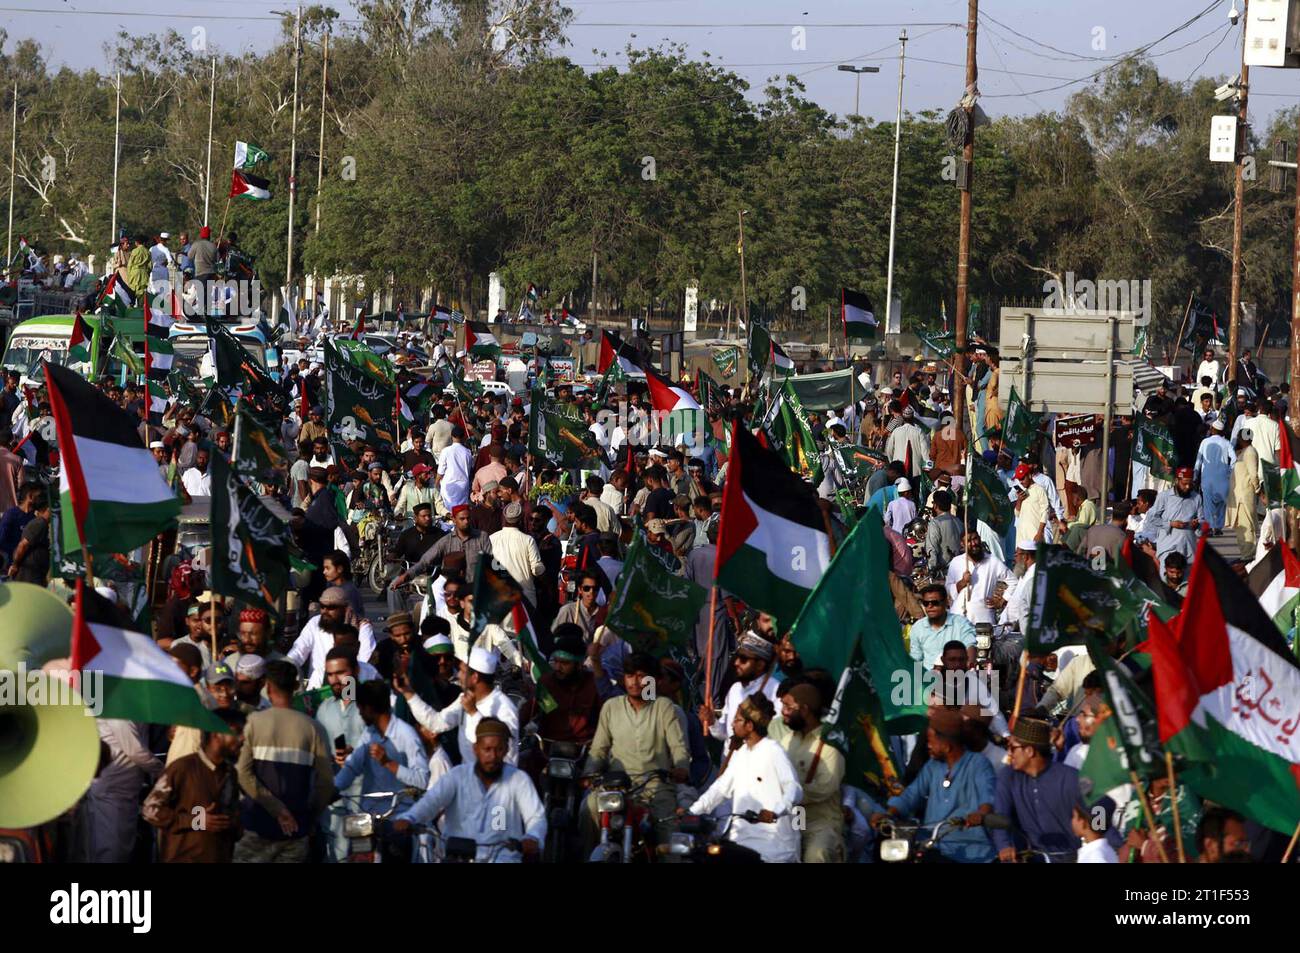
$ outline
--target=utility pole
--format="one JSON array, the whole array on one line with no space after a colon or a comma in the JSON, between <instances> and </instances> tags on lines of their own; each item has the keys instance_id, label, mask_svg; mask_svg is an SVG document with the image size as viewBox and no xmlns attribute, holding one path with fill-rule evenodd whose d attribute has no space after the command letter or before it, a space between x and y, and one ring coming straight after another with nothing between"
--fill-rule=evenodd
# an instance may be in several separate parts
<instances>
[{"instance_id":1,"label":"utility pole","mask_svg":"<svg viewBox=\"0 0 1300 953\"><path fill-rule=\"evenodd\" d=\"M894 158L888 257L885 323L887 329L892 311L896 220L901 130L901 113L903 92L905 47L907 40L907 30L903 29L900 34L899 72L896 117Z\"/></svg>"},{"instance_id":2,"label":"utility pole","mask_svg":"<svg viewBox=\"0 0 1300 953\"><path fill-rule=\"evenodd\" d=\"M210 100L205 185L203 223L206 227L209 223L209 208L211 189L211 175L215 97L215 86L216 58L213 56L211 63L210 88Z\"/></svg>"},{"instance_id":3,"label":"utility pole","mask_svg":"<svg viewBox=\"0 0 1300 953\"><path fill-rule=\"evenodd\" d=\"M1230 304L1228 369L1231 376L1225 379L1235 380L1240 352L1241 285L1241 264L1243 237L1244 189L1244 170L1243 163L1247 132L1248 66L1246 62L1245 22L1247 17L1249 0L1243 0L1242 27L1242 64L1237 93L1238 114L1237 129L1237 142L1234 161L1235 167L1233 236Z\"/></svg>"},{"instance_id":4,"label":"utility pole","mask_svg":"<svg viewBox=\"0 0 1300 953\"><path fill-rule=\"evenodd\" d=\"M292 294L295 197L296 197L296 129L297 125L301 43L301 6L298 6L295 22L293 65L294 69L293 100L291 126L291 154L289 176L289 192L285 289L287 294Z\"/></svg>"},{"instance_id":5,"label":"utility pole","mask_svg":"<svg viewBox=\"0 0 1300 953\"><path fill-rule=\"evenodd\" d=\"M963 174L961 193L957 286L956 297L954 366L959 376L955 379L952 405L955 419L959 422L964 421L965 403L965 386L962 378L967 368L968 274L969 270L971 210L971 191L973 184L974 133L974 93L977 80L976 48L978 12L978 0L968 0L968 16L966 66L966 94L968 105L963 107L966 115L962 162Z\"/></svg>"},{"instance_id":6,"label":"utility pole","mask_svg":"<svg viewBox=\"0 0 1300 953\"><path fill-rule=\"evenodd\" d=\"M1300 348L1297 344L1300 340L1300 166L1296 172L1296 195L1295 216L1293 222L1293 306L1291 334L1290 367L1289 380L1294 388L1300 379ZM1300 123L1298 123L1297 136L1297 152L1300 153Z\"/></svg>"},{"instance_id":7,"label":"utility pole","mask_svg":"<svg viewBox=\"0 0 1300 953\"><path fill-rule=\"evenodd\" d=\"M111 245L117 246L117 198L120 143L121 70L116 72L115 83L115 129L112 197L111 220Z\"/></svg>"},{"instance_id":8,"label":"utility pole","mask_svg":"<svg viewBox=\"0 0 1300 953\"><path fill-rule=\"evenodd\" d=\"M593 245L592 261L591 284L591 319L595 323L597 314L597 280L598 276L597 265L597 250Z\"/></svg>"},{"instance_id":9,"label":"utility pole","mask_svg":"<svg viewBox=\"0 0 1300 953\"><path fill-rule=\"evenodd\" d=\"M318 155L318 175L316 199L315 234L320 232L321 216L326 110L327 100L329 43L330 35L327 30L323 39L322 89Z\"/></svg>"},{"instance_id":10,"label":"utility pole","mask_svg":"<svg viewBox=\"0 0 1300 953\"><path fill-rule=\"evenodd\" d=\"M739 234L738 248L742 289L741 316L738 321L743 320L746 330L746 339L749 340L749 318L747 306L747 290L744 251L744 241L743 220L748 211L743 209L738 212ZM749 381L749 372L748 349L746 349L746 386Z\"/></svg>"},{"instance_id":11,"label":"utility pole","mask_svg":"<svg viewBox=\"0 0 1300 953\"><path fill-rule=\"evenodd\" d=\"M860 116L859 108L860 96L860 75L863 73L879 73L880 67L868 66L858 67L851 65L838 65L837 70L855 74L855 99L854 116Z\"/></svg>"},{"instance_id":12,"label":"utility pole","mask_svg":"<svg viewBox=\"0 0 1300 953\"><path fill-rule=\"evenodd\" d=\"M18 86L16 80L13 89L11 148L8 218L6 253L6 268L9 268L12 262L12 238L16 174L16 141L18 98Z\"/></svg>"}]
</instances>

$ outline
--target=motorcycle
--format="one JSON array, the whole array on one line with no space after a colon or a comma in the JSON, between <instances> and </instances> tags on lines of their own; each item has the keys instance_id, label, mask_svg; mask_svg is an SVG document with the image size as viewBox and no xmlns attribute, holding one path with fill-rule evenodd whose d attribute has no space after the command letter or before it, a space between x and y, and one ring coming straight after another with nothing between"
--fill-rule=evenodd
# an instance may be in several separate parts
<instances>
[{"instance_id":1,"label":"motorcycle","mask_svg":"<svg viewBox=\"0 0 1300 953\"><path fill-rule=\"evenodd\" d=\"M596 806L599 814L600 838L589 859L593 863L631 863L637 859L651 859L654 854L653 840L655 819L647 806L638 803L632 798L654 780L667 780L668 772L661 770L647 772L636 785L624 771L605 771L594 784L590 796L596 799Z\"/></svg>"},{"instance_id":2,"label":"motorcycle","mask_svg":"<svg viewBox=\"0 0 1300 953\"><path fill-rule=\"evenodd\" d=\"M582 796L579 783L580 769L586 754L587 746L563 741L549 741L534 732L533 736L546 758L541 787L548 827L548 833L543 858L548 864L568 861L573 834L576 828L577 808Z\"/></svg>"},{"instance_id":3,"label":"motorcycle","mask_svg":"<svg viewBox=\"0 0 1300 953\"><path fill-rule=\"evenodd\" d=\"M965 820L958 816L930 825L903 823L891 818L881 820L879 829L884 836L880 843L880 860L885 863L922 862L933 852L937 853L937 844L946 835L965 826ZM918 834L928 830L930 834L918 840Z\"/></svg>"},{"instance_id":4,"label":"motorcycle","mask_svg":"<svg viewBox=\"0 0 1300 953\"><path fill-rule=\"evenodd\" d=\"M391 575L392 562L390 554L395 550L397 538L403 529L403 522L391 518L381 519L372 516L359 524L361 538L357 563L357 576L366 579L371 590L378 596L382 596Z\"/></svg>"},{"instance_id":5,"label":"motorcycle","mask_svg":"<svg viewBox=\"0 0 1300 953\"><path fill-rule=\"evenodd\" d=\"M434 862L446 864L494 863L503 851L522 852L522 842L514 838L508 838L502 841L490 843L480 843L471 838L461 837L448 837L431 827L423 825L413 825L412 832L429 836L433 840L434 852Z\"/></svg>"},{"instance_id":6,"label":"motorcycle","mask_svg":"<svg viewBox=\"0 0 1300 953\"><path fill-rule=\"evenodd\" d=\"M343 832L348 841L347 863L410 863L412 856L410 837L392 832L386 823L397 810L399 803L406 799L418 799L424 792L417 788L408 787L399 792L373 792L357 796L343 795L339 798L357 810L344 816ZM367 799L389 798L388 809L378 812L365 810L361 803Z\"/></svg>"},{"instance_id":7,"label":"motorcycle","mask_svg":"<svg viewBox=\"0 0 1300 953\"><path fill-rule=\"evenodd\" d=\"M661 862L672 863L739 864L762 863L761 855L755 850L727 839L727 834L734 819L738 817L752 823L758 823L760 815L753 810L730 814L721 819L712 816L684 815L679 818L677 831L671 834L667 842L658 845L656 851Z\"/></svg>"}]
</instances>

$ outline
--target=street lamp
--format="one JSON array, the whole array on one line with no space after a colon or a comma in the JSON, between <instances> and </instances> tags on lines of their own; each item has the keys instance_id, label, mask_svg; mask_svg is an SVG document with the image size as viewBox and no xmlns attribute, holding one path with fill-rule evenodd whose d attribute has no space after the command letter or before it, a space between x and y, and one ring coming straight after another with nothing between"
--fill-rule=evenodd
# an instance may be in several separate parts
<instances>
[{"instance_id":1,"label":"street lamp","mask_svg":"<svg viewBox=\"0 0 1300 953\"><path fill-rule=\"evenodd\" d=\"M879 73L880 67L868 66L857 67L852 65L841 65L837 66L838 71L850 72L855 74L855 104L854 115L860 115L859 109L860 77L861 73Z\"/></svg>"}]
</instances>

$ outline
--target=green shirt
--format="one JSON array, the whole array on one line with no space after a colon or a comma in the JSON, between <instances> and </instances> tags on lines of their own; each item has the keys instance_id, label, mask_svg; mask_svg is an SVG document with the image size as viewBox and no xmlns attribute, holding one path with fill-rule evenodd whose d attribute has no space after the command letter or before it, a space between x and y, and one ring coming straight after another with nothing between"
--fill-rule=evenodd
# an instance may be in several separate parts
<instances>
[{"instance_id":1,"label":"green shirt","mask_svg":"<svg viewBox=\"0 0 1300 953\"><path fill-rule=\"evenodd\" d=\"M662 697L656 698L637 711L624 694L610 700L602 707L588 759L588 770L599 773L609 768L625 771L635 784L639 776L657 770L688 769L690 758L683 731L672 702Z\"/></svg>"}]
</instances>

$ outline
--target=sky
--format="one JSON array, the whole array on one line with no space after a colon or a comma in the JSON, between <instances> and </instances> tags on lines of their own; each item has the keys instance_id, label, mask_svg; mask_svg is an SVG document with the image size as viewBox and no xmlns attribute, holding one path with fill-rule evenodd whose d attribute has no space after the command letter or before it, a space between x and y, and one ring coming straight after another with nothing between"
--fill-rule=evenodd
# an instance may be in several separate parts
<instances>
[{"instance_id":1,"label":"sky","mask_svg":"<svg viewBox=\"0 0 1300 953\"><path fill-rule=\"evenodd\" d=\"M947 110L956 104L964 87L966 0L918 0L910 3L875 0L567 0L575 15L565 53L575 62L591 67L624 62L625 46L651 47L665 41L684 44L691 56L708 55L748 80L755 96L772 75L796 74L807 87L807 95L827 110L843 116L854 111L855 80L861 79L860 114L876 120L892 120L897 102L899 35L904 28L908 35L903 101L904 111ZM1203 76L1234 76L1239 70L1242 20L1233 28L1227 15L1238 0L982 0L978 36L980 105L992 117L1063 109L1069 97L1122 55L1148 46L1161 75L1176 82ZM102 45L119 30L140 33L205 29L208 43L224 51L265 51L277 42L280 21L273 11L291 7L290 0L0 0L0 25L11 39L34 38L52 64L104 68L107 59ZM1300 102L1300 71L1256 68L1251 76L1250 121L1262 131L1275 111ZM345 25L357 19L350 0L323 0L339 10ZM880 67L880 73L857 76L836 70L839 64Z\"/></svg>"}]
</instances>

